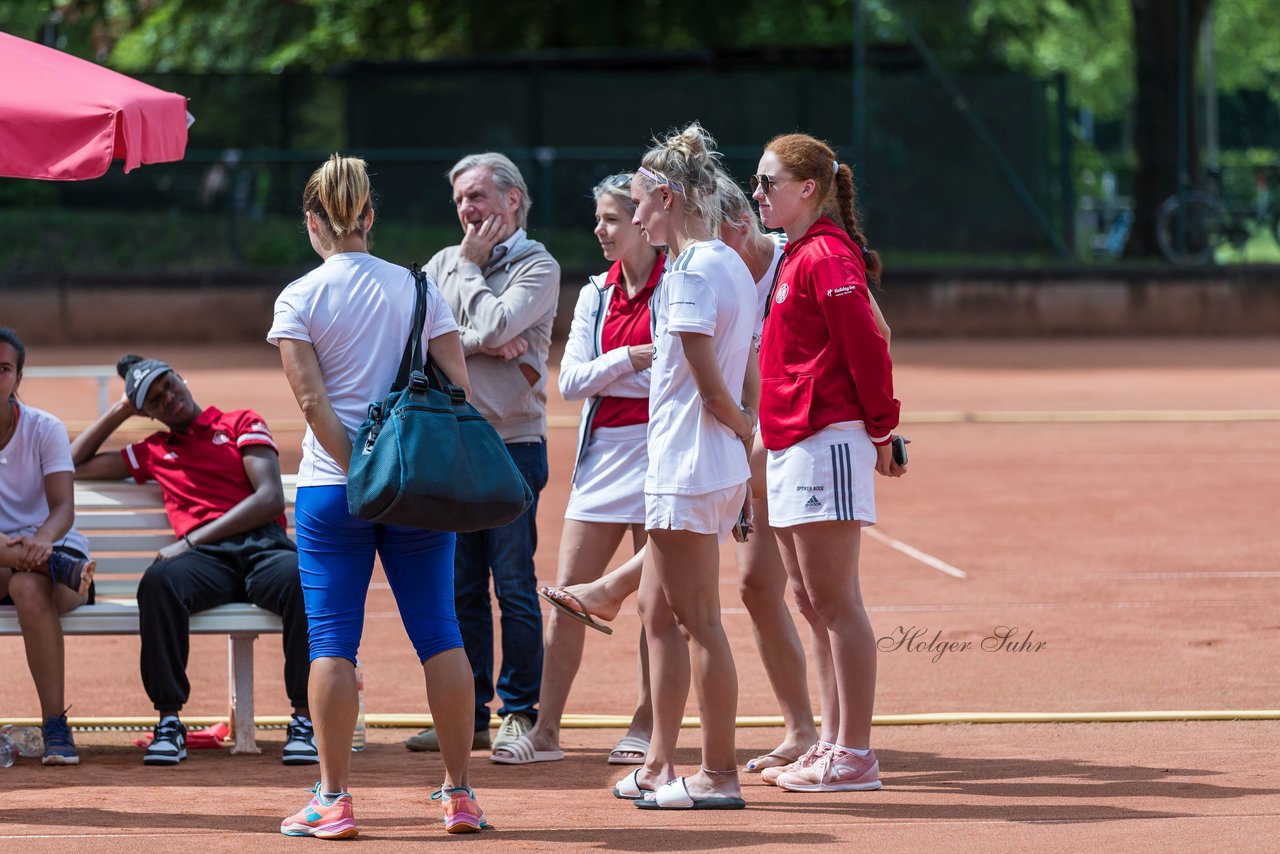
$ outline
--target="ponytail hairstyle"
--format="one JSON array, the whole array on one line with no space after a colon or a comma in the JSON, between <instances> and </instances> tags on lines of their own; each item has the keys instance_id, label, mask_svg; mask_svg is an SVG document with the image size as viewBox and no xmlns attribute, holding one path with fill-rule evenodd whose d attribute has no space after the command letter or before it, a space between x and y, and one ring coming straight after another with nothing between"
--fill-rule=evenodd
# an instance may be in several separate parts
<instances>
[{"instance_id":1,"label":"ponytail hairstyle","mask_svg":"<svg viewBox=\"0 0 1280 854\"><path fill-rule=\"evenodd\" d=\"M706 224L714 234L718 234L721 215L719 195L717 191L717 177L722 173L721 160L714 138L698 123L694 122L682 130L670 132L665 138L654 137L654 146L642 157L640 170L634 179L650 191L660 185L668 186L680 200L685 213Z\"/></svg>"},{"instance_id":2,"label":"ponytail hairstyle","mask_svg":"<svg viewBox=\"0 0 1280 854\"><path fill-rule=\"evenodd\" d=\"M839 164L835 154L829 145L806 134L779 135L769 142L765 149L775 155L784 169L798 181L813 180L818 187L814 195L820 213L831 218L842 227L862 250L868 281L880 288L882 264L879 254L869 248L868 240L862 232L857 205L856 189L851 168L846 164Z\"/></svg>"},{"instance_id":3,"label":"ponytail hairstyle","mask_svg":"<svg viewBox=\"0 0 1280 854\"><path fill-rule=\"evenodd\" d=\"M722 225L726 224L738 229L744 219L754 227L754 232L760 233L764 231L755 208L741 187L725 173L721 172L717 177L717 191L720 203L720 210Z\"/></svg>"},{"instance_id":4,"label":"ponytail hairstyle","mask_svg":"<svg viewBox=\"0 0 1280 854\"><path fill-rule=\"evenodd\" d=\"M13 329L6 327L0 327L0 342L9 344L17 353L16 373L20 378L24 369L26 357L26 351L23 343L17 334ZM12 397L16 399L16 388Z\"/></svg>"},{"instance_id":5,"label":"ponytail hairstyle","mask_svg":"<svg viewBox=\"0 0 1280 854\"><path fill-rule=\"evenodd\" d=\"M366 163L363 159L342 156L334 152L328 160L312 173L304 189L302 211L315 215L336 239L352 234L364 237L364 219L373 208L371 190Z\"/></svg>"}]
</instances>

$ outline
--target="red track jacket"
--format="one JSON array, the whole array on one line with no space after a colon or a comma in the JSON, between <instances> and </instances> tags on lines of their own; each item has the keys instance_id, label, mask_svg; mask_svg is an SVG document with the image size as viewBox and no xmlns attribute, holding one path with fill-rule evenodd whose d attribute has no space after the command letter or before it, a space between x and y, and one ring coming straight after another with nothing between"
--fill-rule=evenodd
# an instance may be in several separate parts
<instances>
[{"instance_id":1,"label":"red track jacket","mask_svg":"<svg viewBox=\"0 0 1280 854\"><path fill-rule=\"evenodd\" d=\"M801 238L787 244L766 317L760 352L762 387L760 426L765 448L776 451L788 448L833 423L862 420L873 443L886 444L898 424L900 405L893 395L891 362L887 345L873 318L861 249L831 218L821 217Z\"/></svg>"}]
</instances>

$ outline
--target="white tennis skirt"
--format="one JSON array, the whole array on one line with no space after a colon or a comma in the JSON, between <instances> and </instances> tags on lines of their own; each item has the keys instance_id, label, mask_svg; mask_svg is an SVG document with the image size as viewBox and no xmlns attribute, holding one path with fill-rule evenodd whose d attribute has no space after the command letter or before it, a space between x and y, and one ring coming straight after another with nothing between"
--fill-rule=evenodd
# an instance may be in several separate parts
<instances>
[{"instance_id":1,"label":"white tennis skirt","mask_svg":"<svg viewBox=\"0 0 1280 854\"><path fill-rule=\"evenodd\" d=\"M835 520L860 522L865 527L876 523L874 482L877 453L860 420L830 425L809 438L781 451L769 451L766 466L770 526L787 527L814 522Z\"/></svg>"},{"instance_id":2,"label":"white tennis skirt","mask_svg":"<svg viewBox=\"0 0 1280 854\"><path fill-rule=\"evenodd\" d=\"M715 534L721 542L728 537L741 512L746 499L747 487L745 483L708 493L691 495L649 493L645 495L646 507L645 530L677 530L705 534Z\"/></svg>"},{"instance_id":3,"label":"white tennis skirt","mask_svg":"<svg viewBox=\"0 0 1280 854\"><path fill-rule=\"evenodd\" d=\"M595 428L589 439L586 453L578 468L575 484L571 490L565 515L566 519L588 522L639 524L645 521L644 483L648 465L647 442L647 423L633 425Z\"/></svg>"}]
</instances>

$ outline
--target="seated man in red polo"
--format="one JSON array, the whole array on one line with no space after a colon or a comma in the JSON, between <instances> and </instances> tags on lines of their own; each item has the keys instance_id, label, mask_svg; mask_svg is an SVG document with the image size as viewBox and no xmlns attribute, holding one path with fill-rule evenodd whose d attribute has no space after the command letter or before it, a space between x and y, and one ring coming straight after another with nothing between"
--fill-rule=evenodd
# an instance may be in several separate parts
<instances>
[{"instance_id":1,"label":"seated man in red polo","mask_svg":"<svg viewBox=\"0 0 1280 854\"><path fill-rule=\"evenodd\" d=\"M142 682L160 717L143 761L150 765L175 765L186 758L186 730L177 715L188 699L189 615L232 602L249 602L283 617L284 683L295 712L288 726L283 763L308 764L319 762L308 706L309 647L296 547L286 534L285 503L276 447L264 419L250 409L226 413L197 405L183 379L165 362L127 354L116 366L125 383L125 396L71 444L77 478L154 480L160 485L168 517L177 539L160 550L138 585ZM131 416L142 413L168 427L116 452L98 452L103 442Z\"/></svg>"}]
</instances>

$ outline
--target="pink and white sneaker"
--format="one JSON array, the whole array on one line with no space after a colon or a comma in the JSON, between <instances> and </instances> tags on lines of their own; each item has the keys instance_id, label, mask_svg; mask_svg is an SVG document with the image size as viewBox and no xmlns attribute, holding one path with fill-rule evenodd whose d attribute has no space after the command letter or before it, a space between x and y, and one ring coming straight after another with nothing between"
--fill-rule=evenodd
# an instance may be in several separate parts
<instances>
[{"instance_id":1,"label":"pink and white sneaker","mask_svg":"<svg viewBox=\"0 0 1280 854\"><path fill-rule=\"evenodd\" d=\"M442 801L444 808L444 820L446 831L453 834L478 832L489 828L484 812L479 806L473 790L467 787L442 787L431 795L432 800Z\"/></svg>"},{"instance_id":2,"label":"pink and white sneaker","mask_svg":"<svg viewBox=\"0 0 1280 854\"><path fill-rule=\"evenodd\" d=\"M318 782L313 790L313 797L307 806L283 821L280 828L282 834L292 836L308 836L324 839L343 839L355 837L358 833L354 818L351 794L345 792L341 793L330 803L326 804L320 793L320 785Z\"/></svg>"},{"instance_id":3,"label":"pink and white sneaker","mask_svg":"<svg viewBox=\"0 0 1280 854\"><path fill-rule=\"evenodd\" d=\"M809 750L793 763L783 766L777 766L765 769L761 773L761 780L769 785L778 785L778 780L782 774L800 771L811 767L822 759L831 750L831 745L820 741L809 748Z\"/></svg>"},{"instance_id":4,"label":"pink and white sneaker","mask_svg":"<svg viewBox=\"0 0 1280 854\"><path fill-rule=\"evenodd\" d=\"M833 749L821 760L809 768L783 774L778 778L777 785L784 790L796 792L840 792L873 790L882 788L877 758L872 750L864 758L847 750Z\"/></svg>"}]
</instances>

